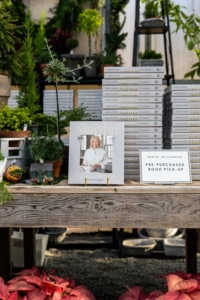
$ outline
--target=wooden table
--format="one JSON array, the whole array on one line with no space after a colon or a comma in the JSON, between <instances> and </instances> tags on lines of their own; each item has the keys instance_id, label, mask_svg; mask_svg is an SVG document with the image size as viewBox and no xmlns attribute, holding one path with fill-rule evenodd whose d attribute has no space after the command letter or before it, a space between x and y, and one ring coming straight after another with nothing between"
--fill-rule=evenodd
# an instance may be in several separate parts
<instances>
[{"instance_id":1,"label":"wooden table","mask_svg":"<svg viewBox=\"0 0 200 300\"><path fill-rule=\"evenodd\" d=\"M35 251L34 228L39 227L80 227L78 228L93 227L128 228L168 228L173 227L186 228L186 272L197 273L196 244L196 228L200 228L200 182L194 182L191 184L159 185L141 184L138 182L129 182L122 186L70 186L65 182L61 182L62 185L52 186L34 186L20 185L10 186L9 189L16 199L0 206L0 275L5 279L9 279L11 275L10 232L10 228L15 227L20 227L24 228L25 268L29 268L35 265Z\"/></svg>"}]
</instances>

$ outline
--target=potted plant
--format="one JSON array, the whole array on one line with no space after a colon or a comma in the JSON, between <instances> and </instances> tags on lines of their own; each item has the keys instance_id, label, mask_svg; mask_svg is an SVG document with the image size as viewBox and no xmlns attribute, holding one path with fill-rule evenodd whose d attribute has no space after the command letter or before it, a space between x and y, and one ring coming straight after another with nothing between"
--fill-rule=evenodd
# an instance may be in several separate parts
<instances>
[{"instance_id":1,"label":"potted plant","mask_svg":"<svg viewBox=\"0 0 200 300\"><path fill-rule=\"evenodd\" d=\"M73 53L73 49L77 48L79 44L78 40L74 38L67 38L65 44L68 53L70 54L61 54L60 56L63 58L65 58L65 64L68 68L72 69L76 69L78 65L81 65L85 57L84 55L80 54L75 54ZM74 72L76 76L80 76L81 72L81 69L78 69ZM71 72L66 72L66 76L72 76Z\"/></svg>"},{"instance_id":2,"label":"potted plant","mask_svg":"<svg viewBox=\"0 0 200 300\"><path fill-rule=\"evenodd\" d=\"M0 104L0 121L1 119L0 126L0 137L10 137L12 138L30 136L31 132L27 130L27 126L29 125L31 121L30 112L28 108L21 108L17 107L15 108L11 108L4 104Z\"/></svg>"},{"instance_id":3,"label":"potted plant","mask_svg":"<svg viewBox=\"0 0 200 300\"><path fill-rule=\"evenodd\" d=\"M16 44L19 40L16 33L19 32L19 28L15 25L16 20L13 19L8 9L6 1L1 1L0 6L0 24L1 32L0 55L0 102L7 104L7 101L10 96L11 84L11 77L12 79L12 83L15 84L19 83L19 78L21 74L20 61L20 51L16 51Z\"/></svg>"},{"instance_id":4,"label":"potted plant","mask_svg":"<svg viewBox=\"0 0 200 300\"><path fill-rule=\"evenodd\" d=\"M97 37L98 35L98 30L102 24L103 23L103 19L100 13L100 12L95 9L85 9L79 16L78 20L78 24L77 29L78 30L81 32L85 32L86 33L88 37L88 41L89 55L87 59L88 62L88 60L90 61L92 57L92 52L91 37L96 35ZM85 75L87 76L91 76L91 77L96 75L96 65L95 60L92 65L92 68L86 68L85 71Z\"/></svg>"},{"instance_id":5,"label":"potted plant","mask_svg":"<svg viewBox=\"0 0 200 300\"><path fill-rule=\"evenodd\" d=\"M33 159L37 162L42 163L46 161L52 162L54 167L54 176L55 178L59 177L60 170L62 163L62 158L64 154L64 144L62 141L58 141L58 140L55 136L49 135L43 136L39 136L35 134L33 134L31 140L31 147Z\"/></svg>"},{"instance_id":6,"label":"potted plant","mask_svg":"<svg viewBox=\"0 0 200 300\"><path fill-rule=\"evenodd\" d=\"M118 65L118 58L119 58L117 54L116 56L114 52L103 52L99 55L97 55L97 63L100 67L100 70L103 77L104 75L104 67L107 66L114 66Z\"/></svg>"},{"instance_id":7,"label":"potted plant","mask_svg":"<svg viewBox=\"0 0 200 300\"><path fill-rule=\"evenodd\" d=\"M154 50L146 50L143 52L139 52L138 56L140 59L140 66L163 66L162 54L160 53L158 53Z\"/></svg>"},{"instance_id":8,"label":"potted plant","mask_svg":"<svg viewBox=\"0 0 200 300\"><path fill-rule=\"evenodd\" d=\"M152 1L146 2L146 0L144 2L146 3L145 8L143 15L145 20L144 20L141 22L140 23L141 26L162 26L166 23L165 22L161 17L160 3Z\"/></svg>"}]
</instances>

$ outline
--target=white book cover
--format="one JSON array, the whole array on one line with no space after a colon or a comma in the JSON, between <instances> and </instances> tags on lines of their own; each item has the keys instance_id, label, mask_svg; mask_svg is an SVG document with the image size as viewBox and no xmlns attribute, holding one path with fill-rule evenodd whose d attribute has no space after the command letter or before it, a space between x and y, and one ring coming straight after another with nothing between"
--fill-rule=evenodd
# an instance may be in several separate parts
<instances>
[{"instance_id":1,"label":"white book cover","mask_svg":"<svg viewBox=\"0 0 200 300\"><path fill-rule=\"evenodd\" d=\"M194 91L198 90L196 91L200 90L200 85L198 84L193 85L181 84L173 84L169 86L164 89L164 92L167 93L168 93L172 91L185 91L185 90L187 91L196 90Z\"/></svg>"},{"instance_id":2,"label":"white book cover","mask_svg":"<svg viewBox=\"0 0 200 300\"><path fill-rule=\"evenodd\" d=\"M102 84L103 86L108 85L144 85L142 86L149 85L162 85L162 79L129 79L102 79Z\"/></svg>"},{"instance_id":3,"label":"white book cover","mask_svg":"<svg viewBox=\"0 0 200 300\"><path fill-rule=\"evenodd\" d=\"M133 104L142 103L162 103L162 97L133 97L120 97L122 96L116 97L104 97L103 95L102 100L102 102L116 103L120 103L129 102Z\"/></svg>"},{"instance_id":4,"label":"white book cover","mask_svg":"<svg viewBox=\"0 0 200 300\"><path fill-rule=\"evenodd\" d=\"M162 128L160 127L125 127L125 134L141 133L162 133Z\"/></svg>"},{"instance_id":5,"label":"white book cover","mask_svg":"<svg viewBox=\"0 0 200 300\"><path fill-rule=\"evenodd\" d=\"M160 115L155 115L157 116L152 115L138 116L134 115L134 116L125 115L121 116L115 115L102 115L102 120L106 121L110 120L121 121L154 121L152 120L160 121L162 120L162 116Z\"/></svg>"},{"instance_id":6,"label":"white book cover","mask_svg":"<svg viewBox=\"0 0 200 300\"><path fill-rule=\"evenodd\" d=\"M163 72L159 73L113 73L115 72L111 73L106 72L105 74L104 72L104 78L107 79L126 79L124 78L131 79L160 79L158 78L162 79L164 78L164 74Z\"/></svg>"},{"instance_id":7,"label":"white book cover","mask_svg":"<svg viewBox=\"0 0 200 300\"><path fill-rule=\"evenodd\" d=\"M121 104L107 103L103 103L103 109L162 109L162 103L152 104L153 103L148 104L150 103L144 104L135 104L125 103Z\"/></svg>"},{"instance_id":8,"label":"white book cover","mask_svg":"<svg viewBox=\"0 0 200 300\"><path fill-rule=\"evenodd\" d=\"M162 91L120 91L114 90L116 91L103 91L102 96L103 94L103 97L135 97L162 97Z\"/></svg>"},{"instance_id":9,"label":"white book cover","mask_svg":"<svg viewBox=\"0 0 200 300\"><path fill-rule=\"evenodd\" d=\"M150 132L146 133L126 133L125 131L125 140L128 139L143 139L147 138L152 139L162 138L162 134L161 132L159 133L148 133Z\"/></svg>"},{"instance_id":10,"label":"white book cover","mask_svg":"<svg viewBox=\"0 0 200 300\"><path fill-rule=\"evenodd\" d=\"M162 109L140 109L142 110L136 109L133 110L129 109L117 110L103 109L102 113L106 115L107 114L112 115L119 115L117 114L124 115L133 115L131 116L140 115L161 115L162 113Z\"/></svg>"},{"instance_id":11,"label":"white book cover","mask_svg":"<svg viewBox=\"0 0 200 300\"><path fill-rule=\"evenodd\" d=\"M142 85L144 86L138 85L120 85L102 85L102 90L105 91L162 91L163 89L161 85Z\"/></svg>"},{"instance_id":12,"label":"white book cover","mask_svg":"<svg viewBox=\"0 0 200 300\"><path fill-rule=\"evenodd\" d=\"M70 123L69 153L69 163L68 184L74 184L124 184L124 126L123 122L113 122L91 121L75 121Z\"/></svg>"}]
</instances>

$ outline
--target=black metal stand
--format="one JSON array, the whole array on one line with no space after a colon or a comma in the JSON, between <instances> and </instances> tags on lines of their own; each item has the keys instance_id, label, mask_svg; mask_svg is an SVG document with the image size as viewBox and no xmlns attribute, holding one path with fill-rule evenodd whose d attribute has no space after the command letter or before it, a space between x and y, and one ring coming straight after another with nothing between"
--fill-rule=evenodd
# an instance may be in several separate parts
<instances>
[{"instance_id":1,"label":"black metal stand","mask_svg":"<svg viewBox=\"0 0 200 300\"><path fill-rule=\"evenodd\" d=\"M139 22L140 22L139 18L140 12L139 13L140 4L140 0L136 0L135 17L135 26L134 35L133 56L133 66L137 66L138 50L138 36L142 34L148 34L146 35L157 34L161 34L163 35L164 43L165 65L166 73L164 79L166 80L168 87L172 81L173 84L175 84L175 78L173 64L172 48L171 43L170 23L169 19L168 4L168 0L163 0L161 1L162 7L162 17L165 21L165 22L164 26L155 26L157 27L149 26L150 27L144 26L139 26ZM172 74L169 74L169 63L170 61L171 73ZM164 3L165 5L165 11L164 8ZM167 47L168 44L168 49Z\"/></svg>"}]
</instances>

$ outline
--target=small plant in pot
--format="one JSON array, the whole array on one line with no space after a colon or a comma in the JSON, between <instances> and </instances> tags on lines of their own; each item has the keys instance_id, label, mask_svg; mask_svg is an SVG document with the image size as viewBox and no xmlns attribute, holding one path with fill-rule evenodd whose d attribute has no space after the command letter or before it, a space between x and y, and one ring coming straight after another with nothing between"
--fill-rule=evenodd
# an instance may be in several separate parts
<instances>
[{"instance_id":1,"label":"small plant in pot","mask_svg":"<svg viewBox=\"0 0 200 300\"><path fill-rule=\"evenodd\" d=\"M33 135L31 139L31 146L32 154L33 158L36 162L43 163L46 161L52 162L54 166L54 167L58 165L59 165L59 170L62 164L62 158L64 154L64 145L62 141L58 141L58 139L54 136L48 134L45 136L38 136L37 134L33 134ZM59 173L54 172L54 177L57 178L59 177Z\"/></svg>"},{"instance_id":2,"label":"small plant in pot","mask_svg":"<svg viewBox=\"0 0 200 300\"><path fill-rule=\"evenodd\" d=\"M97 36L98 38L98 30L102 24L103 23L103 19L100 13L100 12L95 9L85 9L79 16L77 30L81 32L85 32L87 34L88 38L89 57L87 59L90 61L92 58L92 49L91 40L92 36ZM85 75L88 76L95 76L96 74L96 65L95 60L92 65L92 68L87 69L86 67L85 71Z\"/></svg>"},{"instance_id":3,"label":"small plant in pot","mask_svg":"<svg viewBox=\"0 0 200 300\"><path fill-rule=\"evenodd\" d=\"M162 57L163 57L161 53L157 53L155 50L145 50L145 52L139 52L138 56L140 59L140 66L163 66L163 62Z\"/></svg>"},{"instance_id":4,"label":"small plant in pot","mask_svg":"<svg viewBox=\"0 0 200 300\"><path fill-rule=\"evenodd\" d=\"M141 26L162 26L166 23L165 22L161 17L161 14L160 7L159 3L155 1L152 1L146 2L146 0L142 1L146 3L145 8L143 15L145 20L141 22L140 23Z\"/></svg>"},{"instance_id":5,"label":"small plant in pot","mask_svg":"<svg viewBox=\"0 0 200 300\"><path fill-rule=\"evenodd\" d=\"M26 123L26 128L31 122L30 112L28 108L21 108L17 107L15 108L11 108L6 105L3 102L0 106L0 121L1 119L0 126L0 137L11 137L15 138L16 137L20 137L31 136L31 132L27 130L24 130L24 126Z\"/></svg>"},{"instance_id":6,"label":"small plant in pot","mask_svg":"<svg viewBox=\"0 0 200 300\"><path fill-rule=\"evenodd\" d=\"M69 52L69 54L61 54L60 56L65 59L65 66L71 69L75 69L75 73L76 76L80 76L81 74L81 69L77 68L78 65L82 65L85 56L81 54L75 54L73 53L73 49L77 48L79 45L79 43L77 39L73 38L69 38L68 40L67 38L65 44L67 52ZM72 75L72 73L70 72L66 72L66 76L71 77Z\"/></svg>"}]
</instances>

